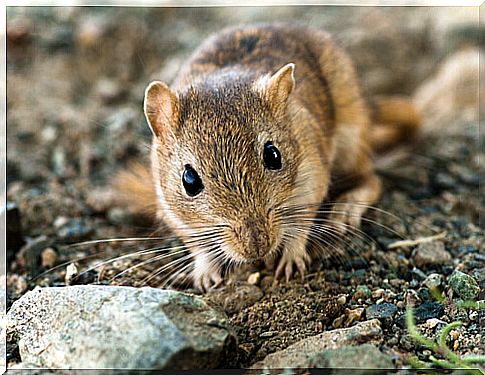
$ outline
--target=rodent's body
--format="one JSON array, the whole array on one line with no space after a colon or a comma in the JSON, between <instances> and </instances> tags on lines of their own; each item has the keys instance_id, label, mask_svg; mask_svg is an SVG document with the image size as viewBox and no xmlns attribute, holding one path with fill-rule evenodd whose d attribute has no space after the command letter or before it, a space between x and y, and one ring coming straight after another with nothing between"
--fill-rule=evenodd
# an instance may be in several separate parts
<instances>
[{"instance_id":1,"label":"rodent's body","mask_svg":"<svg viewBox=\"0 0 485 375\"><path fill-rule=\"evenodd\" d=\"M311 226L321 203L331 198L337 205L326 220L342 234L348 226L358 226L366 205L373 205L380 195L381 185L373 170L370 143L377 143L370 133L370 112L362 95L357 77L351 61L326 33L308 28L276 24L227 29L207 40L192 56L181 69L170 88L158 81L146 88L145 113L154 134L152 149L152 169L159 217L190 246L195 258L194 280L197 287L206 288L220 280L220 263L229 259L237 263L269 258L279 252L283 252L276 271L277 278L283 271L289 279L295 265L302 276L310 259L306 249ZM198 173L202 189L194 196L189 196L181 181L187 168ZM262 162L267 148L275 146L281 154L282 165L278 168L270 168ZM200 242L192 241L198 235Z\"/></svg>"}]
</instances>

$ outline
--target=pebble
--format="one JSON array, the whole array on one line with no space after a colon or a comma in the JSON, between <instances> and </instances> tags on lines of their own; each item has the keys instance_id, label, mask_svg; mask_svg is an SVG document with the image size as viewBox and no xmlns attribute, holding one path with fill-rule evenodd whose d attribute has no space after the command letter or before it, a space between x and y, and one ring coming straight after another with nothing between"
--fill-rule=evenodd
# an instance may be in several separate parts
<instances>
[{"instance_id":1,"label":"pebble","mask_svg":"<svg viewBox=\"0 0 485 375\"><path fill-rule=\"evenodd\" d=\"M74 241L78 241L85 238L94 232L94 228L86 224L84 220L79 218L71 220L66 224L58 231L58 237L64 240Z\"/></svg>"},{"instance_id":2,"label":"pebble","mask_svg":"<svg viewBox=\"0 0 485 375\"><path fill-rule=\"evenodd\" d=\"M343 323L346 319L346 315L342 315L338 317L332 322L332 327L335 328L341 328L343 325Z\"/></svg>"},{"instance_id":3,"label":"pebble","mask_svg":"<svg viewBox=\"0 0 485 375\"><path fill-rule=\"evenodd\" d=\"M261 279L261 275L260 272L254 272L256 273L252 273L249 275L247 280L248 284L253 285L257 285L259 284Z\"/></svg>"},{"instance_id":4,"label":"pebble","mask_svg":"<svg viewBox=\"0 0 485 375\"><path fill-rule=\"evenodd\" d=\"M377 299L382 298L384 296L385 292L385 290L381 288L379 289L375 289L377 290L372 291L372 298Z\"/></svg>"},{"instance_id":5,"label":"pebble","mask_svg":"<svg viewBox=\"0 0 485 375\"><path fill-rule=\"evenodd\" d=\"M441 317L444 313L444 306L437 302L425 302L419 306L414 309L414 318L416 323L421 323L429 319L433 318L437 318Z\"/></svg>"},{"instance_id":6,"label":"pebble","mask_svg":"<svg viewBox=\"0 0 485 375\"><path fill-rule=\"evenodd\" d=\"M260 288L254 285L244 284L240 285L228 285L222 288L215 290L213 290L206 294L206 298L219 305L223 308L226 313L231 314L242 310L245 308L253 305L263 297L263 293ZM270 318L268 317L264 319Z\"/></svg>"},{"instance_id":7,"label":"pebble","mask_svg":"<svg viewBox=\"0 0 485 375\"><path fill-rule=\"evenodd\" d=\"M66 267L66 271L65 280L66 285L71 285L71 282L72 284L74 278L78 275L78 270L75 264L76 263L71 263Z\"/></svg>"},{"instance_id":8,"label":"pebble","mask_svg":"<svg viewBox=\"0 0 485 375\"><path fill-rule=\"evenodd\" d=\"M418 295L421 300L425 302L428 301L432 301L433 299L429 289L425 288L419 288L418 291Z\"/></svg>"},{"instance_id":9,"label":"pebble","mask_svg":"<svg viewBox=\"0 0 485 375\"><path fill-rule=\"evenodd\" d=\"M435 242L424 243L420 244L417 248L413 253L414 264L419 267L429 267L429 266L445 264L451 262L452 258L449 252L445 250L445 244L441 241L433 241Z\"/></svg>"},{"instance_id":10,"label":"pebble","mask_svg":"<svg viewBox=\"0 0 485 375\"><path fill-rule=\"evenodd\" d=\"M409 289L406 291L405 298L405 302L406 306L412 307L417 305L421 303L421 300L418 294L415 290L411 289Z\"/></svg>"},{"instance_id":11,"label":"pebble","mask_svg":"<svg viewBox=\"0 0 485 375\"><path fill-rule=\"evenodd\" d=\"M353 300L366 299L371 297L372 295L371 290L365 285L358 285L356 288L356 290L352 298Z\"/></svg>"},{"instance_id":12,"label":"pebble","mask_svg":"<svg viewBox=\"0 0 485 375\"><path fill-rule=\"evenodd\" d=\"M25 245L21 248L16 257L17 262L21 267L25 267L31 276L36 276L40 273L41 269L41 260L40 258L42 251L50 246L52 242L47 236L43 235L30 241Z\"/></svg>"},{"instance_id":13,"label":"pebble","mask_svg":"<svg viewBox=\"0 0 485 375\"><path fill-rule=\"evenodd\" d=\"M447 324L443 321L439 319L435 318L429 318L431 319L427 319L425 323L421 324L424 328L433 329L436 327L442 327Z\"/></svg>"},{"instance_id":14,"label":"pebble","mask_svg":"<svg viewBox=\"0 0 485 375\"><path fill-rule=\"evenodd\" d=\"M377 318L382 319L388 319L394 317L398 309L396 305L389 303L385 303L381 304L374 304L369 306L365 309L366 315L366 317L368 320Z\"/></svg>"},{"instance_id":15,"label":"pebble","mask_svg":"<svg viewBox=\"0 0 485 375\"><path fill-rule=\"evenodd\" d=\"M49 248L44 249L41 254L41 266L47 269L54 267L55 264L57 260L57 252L51 247L47 247Z\"/></svg>"},{"instance_id":16,"label":"pebble","mask_svg":"<svg viewBox=\"0 0 485 375\"><path fill-rule=\"evenodd\" d=\"M351 324L355 321L360 321L362 317L363 311L364 313L364 308L362 307L354 309L346 309L345 312L347 314L347 318L345 322L345 326L349 326Z\"/></svg>"},{"instance_id":17,"label":"pebble","mask_svg":"<svg viewBox=\"0 0 485 375\"><path fill-rule=\"evenodd\" d=\"M342 295L338 297L336 302L338 302L336 303L342 306L346 304L347 300L347 299L345 295Z\"/></svg>"},{"instance_id":18,"label":"pebble","mask_svg":"<svg viewBox=\"0 0 485 375\"><path fill-rule=\"evenodd\" d=\"M438 288L441 284L443 280L443 276L441 274L433 273L429 275L428 275L422 284L427 287L430 291L437 290L438 290Z\"/></svg>"},{"instance_id":19,"label":"pebble","mask_svg":"<svg viewBox=\"0 0 485 375\"><path fill-rule=\"evenodd\" d=\"M465 300L475 300L480 292L480 288L476 280L471 276L460 271L455 270L449 278L449 284L455 293L461 298Z\"/></svg>"}]
</instances>

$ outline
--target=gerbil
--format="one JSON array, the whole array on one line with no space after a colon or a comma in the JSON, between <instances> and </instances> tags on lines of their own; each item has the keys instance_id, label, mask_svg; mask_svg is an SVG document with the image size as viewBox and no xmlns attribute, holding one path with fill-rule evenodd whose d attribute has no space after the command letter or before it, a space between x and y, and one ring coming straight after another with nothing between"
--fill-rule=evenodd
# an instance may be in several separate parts
<instances>
[{"instance_id":1,"label":"gerbil","mask_svg":"<svg viewBox=\"0 0 485 375\"><path fill-rule=\"evenodd\" d=\"M137 177L125 181L125 188L146 205L155 204L157 216L189 246L194 257L193 284L200 289L206 289L221 281L221 264L226 261L237 263L264 260L282 253L274 275L278 279L283 273L289 280L296 269L303 276L311 259L307 249L308 237L320 204L330 199L336 207L327 219L342 234L348 226L358 227L367 205L375 204L381 193L381 183L373 168L372 153L385 150L413 135L418 127L418 117L412 106L402 99L366 101L361 92L357 75L349 58L325 32L299 26L273 24L226 29L205 41L183 66L170 87L159 81L150 83L145 92L144 109L147 121L153 133L151 167L154 188Z\"/></svg>"}]
</instances>

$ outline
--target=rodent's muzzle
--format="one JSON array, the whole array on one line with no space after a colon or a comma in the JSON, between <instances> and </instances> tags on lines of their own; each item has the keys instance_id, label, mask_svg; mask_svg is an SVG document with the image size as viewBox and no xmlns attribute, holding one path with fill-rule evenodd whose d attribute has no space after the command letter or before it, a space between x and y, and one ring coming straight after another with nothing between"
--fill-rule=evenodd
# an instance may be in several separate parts
<instances>
[{"instance_id":1,"label":"rodent's muzzle","mask_svg":"<svg viewBox=\"0 0 485 375\"><path fill-rule=\"evenodd\" d=\"M262 222L261 220L251 219L246 219L243 224L234 227L234 230L238 243L235 247L238 253L248 260L255 260L264 258L271 250L274 244L275 240L271 234L268 223Z\"/></svg>"}]
</instances>

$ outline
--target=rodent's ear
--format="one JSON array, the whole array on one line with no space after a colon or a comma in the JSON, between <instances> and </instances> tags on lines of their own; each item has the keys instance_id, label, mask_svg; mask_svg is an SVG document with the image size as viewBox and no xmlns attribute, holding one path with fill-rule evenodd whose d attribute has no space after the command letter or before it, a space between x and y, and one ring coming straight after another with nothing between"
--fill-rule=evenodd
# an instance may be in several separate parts
<instances>
[{"instance_id":1,"label":"rodent's ear","mask_svg":"<svg viewBox=\"0 0 485 375\"><path fill-rule=\"evenodd\" d=\"M178 102L179 102L177 93L171 90L165 83L158 81L154 81L149 84L145 91L144 104L144 111L146 118L153 133L157 137L162 138L171 130L178 120Z\"/></svg>"},{"instance_id":2,"label":"rodent's ear","mask_svg":"<svg viewBox=\"0 0 485 375\"><path fill-rule=\"evenodd\" d=\"M269 102L273 107L273 109L277 111L281 109L281 106L285 104L289 96L293 90L295 86L294 71L295 67L295 63L289 63L281 68L267 80L265 89L267 98Z\"/></svg>"}]
</instances>

